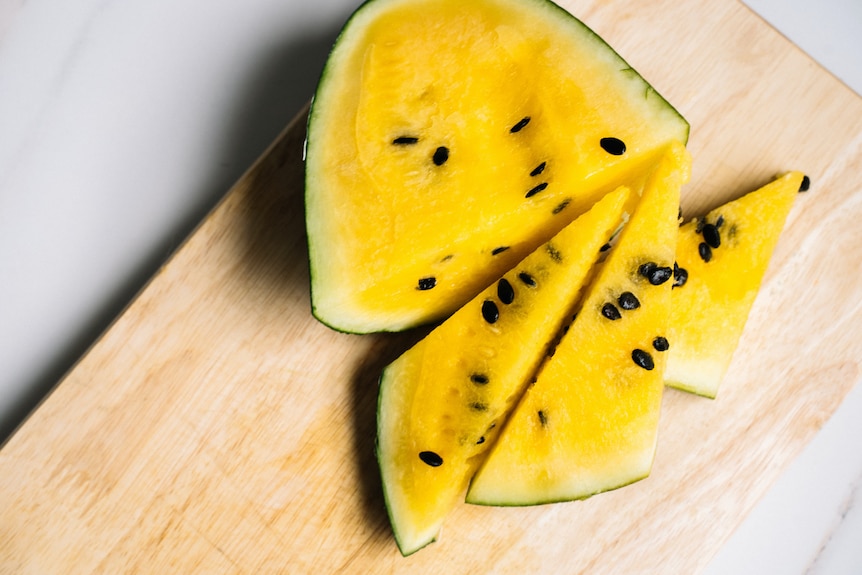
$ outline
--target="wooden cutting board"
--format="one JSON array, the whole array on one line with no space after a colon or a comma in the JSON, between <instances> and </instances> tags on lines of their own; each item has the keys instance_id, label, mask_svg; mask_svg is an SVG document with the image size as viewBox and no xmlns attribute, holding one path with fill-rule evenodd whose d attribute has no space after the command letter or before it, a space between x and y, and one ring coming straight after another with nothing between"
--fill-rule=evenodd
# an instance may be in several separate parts
<instances>
[{"instance_id":1,"label":"wooden cutting board","mask_svg":"<svg viewBox=\"0 0 862 575\"><path fill-rule=\"evenodd\" d=\"M783 469L821 427L858 379L862 344L862 227L862 101L738 2L730 0L654 1L569 0L563 4L603 36L691 121L694 173L683 193L683 210L692 216L759 186L781 170L798 169L810 174L813 189L797 201L719 398L712 401L670 390L665 395L659 445L652 476L634 485L581 502L515 509L460 506L447 523L441 541L406 559L399 555L388 527L374 455L376 379L380 369L408 346L417 334L356 336L335 333L310 316L302 192L304 117L300 114L0 451L0 571L6 573L581 573L691 573L703 568Z\"/></svg>"}]
</instances>

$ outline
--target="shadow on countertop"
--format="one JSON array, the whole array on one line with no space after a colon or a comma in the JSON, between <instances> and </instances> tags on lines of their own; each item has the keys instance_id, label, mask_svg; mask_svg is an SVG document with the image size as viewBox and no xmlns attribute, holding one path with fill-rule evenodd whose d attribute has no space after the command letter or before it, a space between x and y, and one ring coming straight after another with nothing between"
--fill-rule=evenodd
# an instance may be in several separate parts
<instances>
[{"instance_id":1,"label":"shadow on countertop","mask_svg":"<svg viewBox=\"0 0 862 575\"><path fill-rule=\"evenodd\" d=\"M259 157L309 100L314 91L329 51L340 29L340 22L346 21L350 13L346 11L338 25L327 28L307 29L304 34L287 38L283 44L274 48L263 46L257 64L249 69L246 82L237 87L237 94L222 114L224 129L218 143L213 148L211 171L200 175L199 182L188 190L190 208L175 217L173 227L154 243L134 267L134 272L116 282L114 288L97 313L70 338L64 348L57 351L35 376L21 386L26 392L16 400L0 425L0 447L5 444L76 363L97 341L155 274L250 166Z\"/></svg>"}]
</instances>

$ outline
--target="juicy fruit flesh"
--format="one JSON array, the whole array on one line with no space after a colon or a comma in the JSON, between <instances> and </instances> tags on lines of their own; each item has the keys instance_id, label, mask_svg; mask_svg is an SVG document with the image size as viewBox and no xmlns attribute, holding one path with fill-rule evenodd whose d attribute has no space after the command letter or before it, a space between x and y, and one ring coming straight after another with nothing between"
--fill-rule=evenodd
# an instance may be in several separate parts
<instances>
[{"instance_id":1,"label":"juicy fruit flesh","mask_svg":"<svg viewBox=\"0 0 862 575\"><path fill-rule=\"evenodd\" d=\"M513 404L536 369L549 343L562 323L593 263L599 258L600 248L618 225L629 193L624 188L613 192L446 321L385 369L381 382L378 428L378 455L389 514L401 552L408 555L434 539L448 511L462 498L469 480Z\"/></svg>"},{"instance_id":2,"label":"juicy fruit flesh","mask_svg":"<svg viewBox=\"0 0 862 575\"><path fill-rule=\"evenodd\" d=\"M717 208L698 221L692 220L679 229L677 263L689 273L685 284L673 290L671 347L665 378L669 386L714 398L730 362L787 216L796 198L803 176L800 172L791 172L751 193ZM716 226L721 245L711 250L708 263L699 254L700 244L704 242L703 231L704 222Z\"/></svg>"},{"instance_id":3,"label":"juicy fruit flesh","mask_svg":"<svg viewBox=\"0 0 862 575\"><path fill-rule=\"evenodd\" d=\"M447 315L560 229L620 182L623 173L669 140L686 140L688 126L670 106L596 36L556 6L544 1L375 0L357 13L336 46L315 99L309 125L307 180L308 224L315 314L323 321L346 331L398 330ZM625 143L625 153L601 144L610 137ZM419 280L434 277L432 289L417 289Z\"/></svg>"},{"instance_id":4,"label":"juicy fruit flesh","mask_svg":"<svg viewBox=\"0 0 862 575\"><path fill-rule=\"evenodd\" d=\"M648 262L663 267L672 266L676 242L679 189L688 174L689 156L681 146L672 150L657 167L635 212L590 288L577 316L552 356L543 366L535 383L527 389L471 484L466 500L472 503L496 505L525 505L582 498L636 481L648 475L653 460L662 392L662 376L666 353L655 348L653 341L667 333L672 281L654 285L638 271ZM619 304L618 314L602 313L608 304ZM628 291L641 305L631 305L632 297L621 297Z\"/></svg>"}]
</instances>

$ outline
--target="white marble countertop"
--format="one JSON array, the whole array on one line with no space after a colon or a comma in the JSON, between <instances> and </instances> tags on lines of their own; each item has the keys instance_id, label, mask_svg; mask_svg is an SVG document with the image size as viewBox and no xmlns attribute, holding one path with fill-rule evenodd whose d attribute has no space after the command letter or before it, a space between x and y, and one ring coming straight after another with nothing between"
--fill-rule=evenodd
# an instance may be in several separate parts
<instances>
[{"instance_id":1,"label":"white marble countertop","mask_svg":"<svg viewBox=\"0 0 862 575\"><path fill-rule=\"evenodd\" d=\"M327 50L357 0L132 1L100 0L0 0L0 443L88 347L199 220L264 149L312 93ZM858 384L834 417L786 471L707 569L708 574L858 574L862 572L862 390ZM860 94L862 91L862 1L751 0L746 3Z\"/></svg>"}]
</instances>

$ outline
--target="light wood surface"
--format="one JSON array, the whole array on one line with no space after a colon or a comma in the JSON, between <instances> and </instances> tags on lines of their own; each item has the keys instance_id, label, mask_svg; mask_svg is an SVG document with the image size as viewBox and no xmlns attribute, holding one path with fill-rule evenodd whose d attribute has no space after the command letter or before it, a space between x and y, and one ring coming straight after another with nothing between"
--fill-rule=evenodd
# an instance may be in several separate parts
<instances>
[{"instance_id":1,"label":"light wood surface","mask_svg":"<svg viewBox=\"0 0 862 575\"><path fill-rule=\"evenodd\" d=\"M376 379L382 367L410 345L419 334L355 336L333 332L310 317L302 191L302 114L274 143L0 451L0 572L5 573L667 573L693 573L704 567L778 475L826 421L858 379L862 351L862 179L862 101L738 2L726 0L636 2L573 0L562 3L605 38L692 122L693 179L683 190L683 211L692 216L761 185L777 173L795 168L810 174L813 189L798 198L718 400L711 401L668 389L664 400L658 452L651 477L637 484L581 502L512 509L459 506L446 525L441 541L407 559L399 556L386 519L374 454Z\"/></svg>"}]
</instances>

